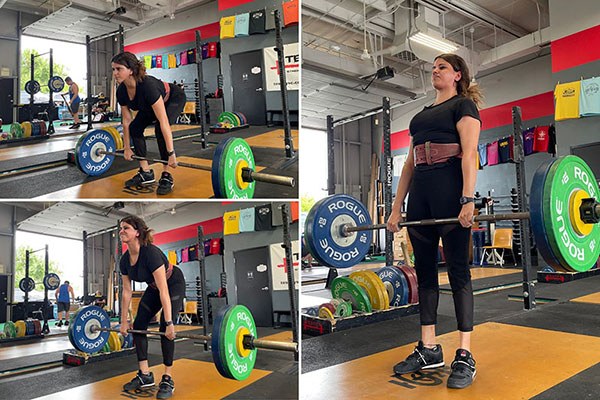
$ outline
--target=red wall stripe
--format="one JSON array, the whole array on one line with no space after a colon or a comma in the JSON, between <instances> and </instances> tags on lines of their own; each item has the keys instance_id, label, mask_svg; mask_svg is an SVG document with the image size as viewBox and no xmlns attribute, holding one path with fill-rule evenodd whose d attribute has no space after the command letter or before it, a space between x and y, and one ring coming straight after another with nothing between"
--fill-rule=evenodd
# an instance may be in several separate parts
<instances>
[{"instance_id":1,"label":"red wall stripe","mask_svg":"<svg viewBox=\"0 0 600 400\"><path fill-rule=\"evenodd\" d=\"M207 38L218 37L220 34L220 26L219 22L213 23L190 29L161 37L128 45L123 48L127 51L137 54L154 50L178 45L191 42L195 42L195 31L200 29L201 37L203 40Z\"/></svg>"},{"instance_id":2,"label":"red wall stripe","mask_svg":"<svg viewBox=\"0 0 600 400\"><path fill-rule=\"evenodd\" d=\"M487 130L502 126L512 125L512 106L520 106L522 111L522 120L525 121L552 115L554 114L554 101L553 92L548 92L481 110L480 114L482 121L482 130ZM391 151L409 147L410 142L408 129L391 133Z\"/></svg>"},{"instance_id":3,"label":"red wall stripe","mask_svg":"<svg viewBox=\"0 0 600 400\"><path fill-rule=\"evenodd\" d=\"M600 25L587 29L551 42L552 72L556 72L594 61L600 60Z\"/></svg>"},{"instance_id":4,"label":"red wall stripe","mask_svg":"<svg viewBox=\"0 0 600 400\"><path fill-rule=\"evenodd\" d=\"M252 0L219 0L218 3L218 10L220 11L239 6L240 5L254 1Z\"/></svg>"},{"instance_id":5,"label":"red wall stripe","mask_svg":"<svg viewBox=\"0 0 600 400\"><path fill-rule=\"evenodd\" d=\"M217 218L193 224L160 233L154 234L154 245L160 245L185 240L197 237L197 228L200 224L203 228L205 235L216 233L223 232L223 220L222 216Z\"/></svg>"}]
</instances>

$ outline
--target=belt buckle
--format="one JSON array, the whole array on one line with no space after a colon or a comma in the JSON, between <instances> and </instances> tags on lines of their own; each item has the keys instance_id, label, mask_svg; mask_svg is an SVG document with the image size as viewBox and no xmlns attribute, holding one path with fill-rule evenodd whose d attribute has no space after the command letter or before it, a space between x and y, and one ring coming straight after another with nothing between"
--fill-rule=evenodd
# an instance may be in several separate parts
<instances>
[{"instance_id":1,"label":"belt buckle","mask_svg":"<svg viewBox=\"0 0 600 400\"><path fill-rule=\"evenodd\" d=\"M432 165L431 152L431 147L430 149L431 142L428 141L424 143L425 149L425 156L427 164L428 165Z\"/></svg>"}]
</instances>

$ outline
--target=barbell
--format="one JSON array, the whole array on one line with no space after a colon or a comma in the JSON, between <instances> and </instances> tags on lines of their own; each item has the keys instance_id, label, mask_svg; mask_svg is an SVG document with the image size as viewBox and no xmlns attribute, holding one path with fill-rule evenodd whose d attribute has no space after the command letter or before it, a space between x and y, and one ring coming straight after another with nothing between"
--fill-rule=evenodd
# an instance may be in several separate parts
<instances>
[{"instance_id":1,"label":"barbell","mask_svg":"<svg viewBox=\"0 0 600 400\"><path fill-rule=\"evenodd\" d=\"M597 200L600 190L595 177L589 166L579 157L570 155L546 161L536 170L531 186L529 212L522 212L488 215L479 215L474 218L475 222L530 219L535 242L544 260L552 267L577 272L587 271L594 266L600 255L600 205ZM385 229L385 224L373 225L367 209L358 200L346 195L333 195L320 200L309 211L305 224L305 242L312 256L322 264L334 268L348 268L357 264L367 255L372 239L372 230ZM459 223L458 218L443 218L400 222L399 227L410 227Z\"/></svg>"},{"instance_id":2,"label":"barbell","mask_svg":"<svg viewBox=\"0 0 600 400\"><path fill-rule=\"evenodd\" d=\"M229 138L219 143L214 152L211 166L208 166L179 162L179 166L196 169L210 171L213 191L216 198L225 198L244 199L253 197L255 188L255 182L263 182L292 187L295 187L295 179L292 177L256 172L254 157L251 149L247 142L240 138ZM97 176L106 172L112 164L115 156L124 157L122 153L115 152L118 148L115 133L108 130L99 129L91 131L85 134L78 140L75 150L75 161L79 169L90 176ZM168 164L167 161L134 156L133 159Z\"/></svg>"},{"instance_id":3,"label":"barbell","mask_svg":"<svg viewBox=\"0 0 600 400\"><path fill-rule=\"evenodd\" d=\"M244 305L230 305L219 310L214 322L212 335L203 335L187 333L177 333L177 337L198 340L211 343L211 348L214 364L221 375L229 379L242 380L248 378L255 365L257 348L294 352L298 352L298 344L294 342L281 342L261 339L257 339L257 329L251 312ZM69 338L73 346L78 350L90 354L102 350L109 340L110 332L119 332L119 329L110 327L110 319L106 311L97 306L88 306L76 311L69 326ZM127 333L166 336L163 332L130 329Z\"/></svg>"},{"instance_id":4,"label":"barbell","mask_svg":"<svg viewBox=\"0 0 600 400\"><path fill-rule=\"evenodd\" d=\"M43 283L45 290L56 290L60 285L60 279L58 275L54 273L49 273L43 277ZM19 282L19 288L25 293L33 291L37 283L30 277L23 277Z\"/></svg>"}]
</instances>

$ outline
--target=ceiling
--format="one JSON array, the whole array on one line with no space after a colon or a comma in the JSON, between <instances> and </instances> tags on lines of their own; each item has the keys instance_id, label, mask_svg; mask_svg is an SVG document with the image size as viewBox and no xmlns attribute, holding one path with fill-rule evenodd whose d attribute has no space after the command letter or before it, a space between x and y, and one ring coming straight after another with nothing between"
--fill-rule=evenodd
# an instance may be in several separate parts
<instances>
[{"instance_id":1,"label":"ceiling","mask_svg":"<svg viewBox=\"0 0 600 400\"><path fill-rule=\"evenodd\" d=\"M126 31L163 18L176 18L177 14L192 8L215 1L216 0L71 0L0 0L0 7L40 16L40 19L24 28L22 33L32 36L84 44L87 35L94 38L118 31L120 24Z\"/></svg>"},{"instance_id":2,"label":"ceiling","mask_svg":"<svg viewBox=\"0 0 600 400\"><path fill-rule=\"evenodd\" d=\"M124 207L120 209L114 207L115 202L65 202L49 203L29 202L19 203L14 205L36 213L16 225L18 230L52 236L81 240L83 231L91 233L114 227L119 219L129 214L141 216L149 224L153 219L166 214L174 214L180 209L192 203L188 202L123 202Z\"/></svg>"},{"instance_id":3,"label":"ceiling","mask_svg":"<svg viewBox=\"0 0 600 400\"><path fill-rule=\"evenodd\" d=\"M458 48L457 53L467 60L470 69L477 78L539 55L549 46L549 0L302 0L302 31L303 53L302 76L302 123L303 127L324 128L327 115L332 115L335 120L381 106L383 96L388 96L395 106L423 96L432 90L429 78L433 58L440 52L406 39L419 30L454 43ZM385 66L393 67L395 73L393 78L386 80L373 79L374 72ZM363 57L365 47L370 57Z\"/></svg>"}]
</instances>

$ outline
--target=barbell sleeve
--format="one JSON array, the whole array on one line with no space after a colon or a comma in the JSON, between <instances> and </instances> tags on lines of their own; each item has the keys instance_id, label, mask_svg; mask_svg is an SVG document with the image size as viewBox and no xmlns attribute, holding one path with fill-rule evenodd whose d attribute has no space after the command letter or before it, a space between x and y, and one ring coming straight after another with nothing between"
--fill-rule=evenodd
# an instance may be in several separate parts
<instances>
[{"instance_id":1,"label":"barbell sleeve","mask_svg":"<svg viewBox=\"0 0 600 400\"><path fill-rule=\"evenodd\" d=\"M478 215L472 220L475 222L492 222L504 220L511 220L530 219L530 212L517 212L515 213L509 213L489 215ZM414 221L405 221L398 224L400 228L406 227L425 226L433 225L452 224L460 223L458 218L454 217L455 218L429 219ZM372 230L384 229L388 226L385 224L379 224L375 225L350 226L346 225L342 226L342 235L347 236L353 232Z\"/></svg>"},{"instance_id":2,"label":"barbell sleeve","mask_svg":"<svg viewBox=\"0 0 600 400\"><path fill-rule=\"evenodd\" d=\"M242 168L242 180L245 182L257 181L292 187L295 187L295 179L292 177L257 172L247 167ZM185 162L178 162L178 166L206 171L212 172L212 166L193 164ZM168 165L168 161L157 159L147 158L134 155L131 157L136 160L146 161ZM111 152L100 149L96 149L96 155L111 155L125 158L123 153Z\"/></svg>"},{"instance_id":3,"label":"barbell sleeve","mask_svg":"<svg viewBox=\"0 0 600 400\"><path fill-rule=\"evenodd\" d=\"M260 348L293 352L296 352L298 347L297 343L291 342L280 342L254 338L250 335L246 335L247 340L244 340L244 347L251 349L256 348ZM198 340L208 342L211 340L211 336L205 335L187 333L183 332L184 333L176 333L176 337ZM138 330L130 329L126 332L133 334L142 334L151 335L166 336L166 333L158 331ZM94 326L90 329L92 333L102 331L120 333L120 330L115 328L105 328Z\"/></svg>"}]
</instances>

